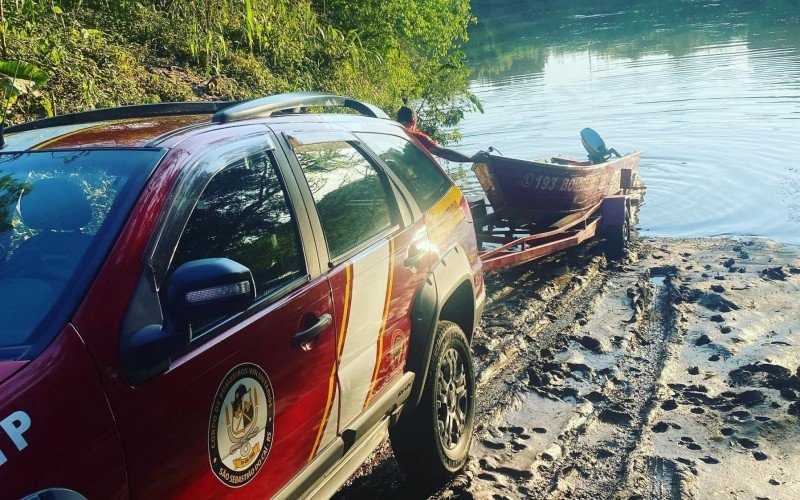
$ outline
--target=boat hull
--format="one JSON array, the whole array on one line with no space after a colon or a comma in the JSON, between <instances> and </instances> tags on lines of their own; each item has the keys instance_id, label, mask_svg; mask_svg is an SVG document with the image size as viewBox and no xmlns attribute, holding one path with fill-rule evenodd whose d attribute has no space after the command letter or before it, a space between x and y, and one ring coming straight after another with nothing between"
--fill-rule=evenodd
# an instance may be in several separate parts
<instances>
[{"instance_id":1,"label":"boat hull","mask_svg":"<svg viewBox=\"0 0 800 500\"><path fill-rule=\"evenodd\" d=\"M592 164L564 158L553 157L530 161L491 155L485 161L474 165L473 169L494 210L514 225L537 224L552 224L573 214L579 214L594 207L606 197L618 193L633 182L641 153L637 152L599 164Z\"/></svg>"}]
</instances>

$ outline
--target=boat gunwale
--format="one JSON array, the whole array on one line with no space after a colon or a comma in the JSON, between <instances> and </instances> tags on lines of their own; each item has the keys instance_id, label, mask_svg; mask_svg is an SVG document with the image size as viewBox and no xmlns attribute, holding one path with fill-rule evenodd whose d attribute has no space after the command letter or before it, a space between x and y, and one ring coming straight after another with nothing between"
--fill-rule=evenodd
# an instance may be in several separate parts
<instances>
[{"instance_id":1,"label":"boat gunwale","mask_svg":"<svg viewBox=\"0 0 800 500\"><path fill-rule=\"evenodd\" d=\"M534 160L526 160L510 157L495 155L489 155L488 161L475 162L488 164L489 168L495 168L492 164L493 159L509 162L516 164L515 166L552 170L556 170L578 176L583 175L591 175L598 171L602 171L610 167L623 160L637 158L636 165L643 152L635 151L602 163L587 165L564 165L552 163L545 163Z\"/></svg>"}]
</instances>

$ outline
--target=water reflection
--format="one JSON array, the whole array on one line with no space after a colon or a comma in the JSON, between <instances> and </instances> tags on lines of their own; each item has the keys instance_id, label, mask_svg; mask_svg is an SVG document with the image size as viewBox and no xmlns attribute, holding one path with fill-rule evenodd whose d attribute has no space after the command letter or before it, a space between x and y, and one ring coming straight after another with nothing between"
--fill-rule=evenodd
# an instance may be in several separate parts
<instances>
[{"instance_id":1,"label":"water reflection","mask_svg":"<svg viewBox=\"0 0 800 500\"><path fill-rule=\"evenodd\" d=\"M597 129L610 145L623 152L638 149L646 153L639 171L648 185L647 202L641 213L641 227L655 234L684 235L744 234L765 236L800 244L800 222L798 215L798 162L795 151L800 133L800 8L790 0L713 2L625 2L483 1L474 6L479 20L466 51L473 71L472 90L484 101L485 115L469 115L461 126L465 152L494 146L508 155L530 158L561 152L583 156L577 133L587 125ZM467 181L467 191L479 192L475 181Z\"/></svg>"},{"instance_id":2,"label":"water reflection","mask_svg":"<svg viewBox=\"0 0 800 500\"><path fill-rule=\"evenodd\" d=\"M699 48L727 42L733 39L747 39L754 49L774 47L776 40L795 50L800 44L800 28L797 2L792 0L745 1L718 2L710 1L670 1L656 0L636 2L614 0L605 2L575 1L482 0L474 3L479 22L472 32L467 54L473 64L474 76L499 76L543 71L548 56L586 50L608 57L623 57L637 59L647 55L664 54L677 58L692 54Z\"/></svg>"}]
</instances>

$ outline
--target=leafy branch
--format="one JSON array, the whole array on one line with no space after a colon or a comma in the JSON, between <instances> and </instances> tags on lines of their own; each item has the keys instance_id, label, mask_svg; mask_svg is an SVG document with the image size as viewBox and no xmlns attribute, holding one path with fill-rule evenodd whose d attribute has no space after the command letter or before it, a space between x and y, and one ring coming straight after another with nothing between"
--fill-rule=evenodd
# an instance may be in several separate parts
<instances>
[{"instance_id":1,"label":"leafy branch","mask_svg":"<svg viewBox=\"0 0 800 500\"><path fill-rule=\"evenodd\" d=\"M43 97L38 91L47 79L47 74L36 66L32 64L20 61L0 61L0 101L2 108L0 111L0 123L4 124L6 114L17 101L19 97L27 94L31 94L41 100Z\"/></svg>"}]
</instances>

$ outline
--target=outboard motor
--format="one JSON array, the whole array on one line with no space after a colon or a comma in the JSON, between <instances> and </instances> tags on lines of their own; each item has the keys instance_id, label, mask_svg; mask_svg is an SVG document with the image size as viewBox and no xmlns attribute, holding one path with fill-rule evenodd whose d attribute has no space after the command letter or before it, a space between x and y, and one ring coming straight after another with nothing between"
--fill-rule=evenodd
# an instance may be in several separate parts
<instances>
[{"instance_id":1,"label":"outboard motor","mask_svg":"<svg viewBox=\"0 0 800 500\"><path fill-rule=\"evenodd\" d=\"M596 131L587 127L581 131L580 135L581 135L582 144L588 153L589 160L594 164L602 163L606 161L614 154L618 158L622 156L613 148L608 149L603 140Z\"/></svg>"}]
</instances>

